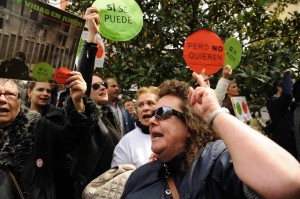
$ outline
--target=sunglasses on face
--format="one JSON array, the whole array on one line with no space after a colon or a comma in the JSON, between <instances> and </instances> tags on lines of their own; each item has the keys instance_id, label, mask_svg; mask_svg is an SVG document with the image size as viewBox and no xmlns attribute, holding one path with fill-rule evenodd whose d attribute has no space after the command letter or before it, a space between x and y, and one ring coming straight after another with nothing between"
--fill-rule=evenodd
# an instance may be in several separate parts
<instances>
[{"instance_id":1,"label":"sunglasses on face","mask_svg":"<svg viewBox=\"0 0 300 199\"><path fill-rule=\"evenodd\" d=\"M186 122L186 118L183 113L180 112L175 110L168 106L164 106L162 107L161 107L157 109L152 112L152 117L154 116L156 120L166 120L171 118L172 116L176 116L183 120L185 122Z\"/></svg>"},{"instance_id":2,"label":"sunglasses on face","mask_svg":"<svg viewBox=\"0 0 300 199\"><path fill-rule=\"evenodd\" d=\"M93 90L98 90L99 89L101 85L105 87L107 90L107 84L104 82L100 82L102 83L93 83L92 86Z\"/></svg>"}]
</instances>

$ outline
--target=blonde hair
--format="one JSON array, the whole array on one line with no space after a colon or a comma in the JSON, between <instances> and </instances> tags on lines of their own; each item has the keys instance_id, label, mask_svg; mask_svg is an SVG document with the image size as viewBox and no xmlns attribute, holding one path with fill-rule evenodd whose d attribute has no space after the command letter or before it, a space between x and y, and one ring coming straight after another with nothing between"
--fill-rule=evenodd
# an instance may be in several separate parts
<instances>
[{"instance_id":1,"label":"blonde hair","mask_svg":"<svg viewBox=\"0 0 300 199\"><path fill-rule=\"evenodd\" d=\"M137 91L135 97L136 95L136 99L137 99L141 96L140 95L147 93L151 93L156 95L157 97L158 92L158 88L153 86L149 86L151 87L142 87Z\"/></svg>"}]
</instances>

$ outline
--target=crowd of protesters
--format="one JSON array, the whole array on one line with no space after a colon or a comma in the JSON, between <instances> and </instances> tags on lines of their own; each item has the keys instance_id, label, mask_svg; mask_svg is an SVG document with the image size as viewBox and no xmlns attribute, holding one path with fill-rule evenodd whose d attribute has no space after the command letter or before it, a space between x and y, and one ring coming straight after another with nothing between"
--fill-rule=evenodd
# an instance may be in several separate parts
<instances>
[{"instance_id":1,"label":"crowd of protesters","mask_svg":"<svg viewBox=\"0 0 300 199\"><path fill-rule=\"evenodd\" d=\"M230 66L225 66L215 90L211 88L204 74L191 74L199 86L193 87L186 82L175 80L166 80L159 85L151 85L139 89L136 94L136 104L132 99L122 102L120 98L120 89L116 77L101 77L93 73L97 49L96 38L100 21L97 8L87 8L84 18L89 32L79 59L77 70L71 72L66 84L53 87L50 83L28 82L25 91L16 80L0 78L0 198L6 199L17 198L42 199L76 198L88 198L84 189L96 178L125 164L134 165L135 170L120 185L119 198L137 199L144 198L258 198L300 198L300 178L299 101L299 80L293 86L290 71L284 71L284 79L274 82L273 95L266 103L272 123L272 136L267 137L237 118L230 98L240 94L236 81L230 79L232 72ZM104 192L106 199L113 193L102 191L103 187L94 185L94 189Z\"/></svg>"}]
</instances>

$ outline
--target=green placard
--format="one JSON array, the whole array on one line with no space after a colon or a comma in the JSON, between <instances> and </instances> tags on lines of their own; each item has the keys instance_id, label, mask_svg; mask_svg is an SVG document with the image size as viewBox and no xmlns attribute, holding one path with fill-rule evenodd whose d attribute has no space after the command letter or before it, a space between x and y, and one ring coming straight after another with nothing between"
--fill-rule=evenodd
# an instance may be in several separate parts
<instances>
[{"instance_id":1,"label":"green placard","mask_svg":"<svg viewBox=\"0 0 300 199\"><path fill-rule=\"evenodd\" d=\"M239 115L242 115L242 110L241 106L239 102L237 102L236 105L236 109Z\"/></svg>"},{"instance_id":2,"label":"green placard","mask_svg":"<svg viewBox=\"0 0 300 199\"><path fill-rule=\"evenodd\" d=\"M241 60L242 52L242 47L240 43L237 39L233 38L230 38L226 40L224 45L225 47L226 55L224 63L224 66L229 65L230 65L232 69L236 68L239 64Z\"/></svg>"},{"instance_id":3,"label":"green placard","mask_svg":"<svg viewBox=\"0 0 300 199\"><path fill-rule=\"evenodd\" d=\"M36 79L38 81L42 81L40 82L51 80L53 79L53 70L51 65L46 62L40 62L34 65L32 73L35 80Z\"/></svg>"},{"instance_id":4,"label":"green placard","mask_svg":"<svg viewBox=\"0 0 300 199\"><path fill-rule=\"evenodd\" d=\"M133 0L96 0L92 6L97 8L100 10L99 14L101 22L99 28L100 34L104 37L113 41L127 41L131 39L137 35L141 31L143 24L143 14L138 4Z\"/></svg>"}]
</instances>

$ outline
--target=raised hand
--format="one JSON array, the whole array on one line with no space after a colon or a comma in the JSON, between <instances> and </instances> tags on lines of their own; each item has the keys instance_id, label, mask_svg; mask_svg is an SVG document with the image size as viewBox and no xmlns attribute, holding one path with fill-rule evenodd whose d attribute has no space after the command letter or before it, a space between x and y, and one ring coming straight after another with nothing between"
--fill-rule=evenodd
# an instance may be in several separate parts
<instances>
[{"instance_id":1,"label":"raised hand","mask_svg":"<svg viewBox=\"0 0 300 199\"><path fill-rule=\"evenodd\" d=\"M220 108L218 101L215 94L215 91L208 86L205 82L203 76L198 74L194 72L192 75L200 86L194 89L190 87L189 96L189 100L194 109L196 113L206 121L207 121L212 112L219 108Z\"/></svg>"},{"instance_id":2,"label":"raised hand","mask_svg":"<svg viewBox=\"0 0 300 199\"><path fill-rule=\"evenodd\" d=\"M70 73L70 77L67 80L67 86L70 90L70 92L74 105L75 109L81 112L85 110L84 109L83 98L87 89L87 87L86 83L83 78L80 72L75 71L71 71Z\"/></svg>"},{"instance_id":3,"label":"raised hand","mask_svg":"<svg viewBox=\"0 0 300 199\"><path fill-rule=\"evenodd\" d=\"M230 65L226 65L223 70L222 73L222 77L229 80L229 78L230 78L232 73L232 69Z\"/></svg>"},{"instance_id":4,"label":"raised hand","mask_svg":"<svg viewBox=\"0 0 300 199\"><path fill-rule=\"evenodd\" d=\"M98 24L100 24L100 18L98 14L99 12L98 8L92 7L87 8L87 9L83 18L86 20L86 27L87 27L89 32L87 40L87 42L91 42L96 43L96 36L99 31L98 30Z\"/></svg>"}]
</instances>

